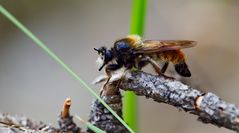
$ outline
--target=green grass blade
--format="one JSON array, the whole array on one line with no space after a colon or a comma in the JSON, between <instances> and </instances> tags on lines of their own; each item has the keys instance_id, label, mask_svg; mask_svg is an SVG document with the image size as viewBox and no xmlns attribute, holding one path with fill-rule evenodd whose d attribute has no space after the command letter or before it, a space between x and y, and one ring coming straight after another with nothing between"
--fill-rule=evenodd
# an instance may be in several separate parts
<instances>
[{"instance_id":1,"label":"green grass blade","mask_svg":"<svg viewBox=\"0 0 239 133\"><path fill-rule=\"evenodd\" d=\"M75 115L76 118L82 122L87 125L87 127L96 133L106 133L106 132L97 127L92 124L88 122L85 122L82 118L77 115Z\"/></svg>"},{"instance_id":2,"label":"green grass blade","mask_svg":"<svg viewBox=\"0 0 239 133\"><path fill-rule=\"evenodd\" d=\"M144 27L146 12L147 0L133 0L133 7L131 19L131 25L130 34L137 34L141 36L143 36L144 31ZM126 92L124 97L123 112L124 119L135 132L137 132L137 97L131 92Z\"/></svg>"},{"instance_id":3,"label":"green grass blade","mask_svg":"<svg viewBox=\"0 0 239 133\"><path fill-rule=\"evenodd\" d=\"M67 65L55 54L41 41L30 31L22 24L12 15L1 5L0 6L0 12L6 17L15 25L30 38L41 48L51 57L63 67L66 71L83 85L86 89L102 103L117 119L132 133L134 133L134 132L119 116L103 101L82 79Z\"/></svg>"}]
</instances>

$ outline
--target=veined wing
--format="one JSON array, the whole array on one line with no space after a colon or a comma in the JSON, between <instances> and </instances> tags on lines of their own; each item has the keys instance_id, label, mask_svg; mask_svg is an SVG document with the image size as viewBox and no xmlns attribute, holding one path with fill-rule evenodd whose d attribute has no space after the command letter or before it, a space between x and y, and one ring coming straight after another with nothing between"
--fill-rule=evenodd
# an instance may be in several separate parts
<instances>
[{"instance_id":1,"label":"veined wing","mask_svg":"<svg viewBox=\"0 0 239 133\"><path fill-rule=\"evenodd\" d=\"M192 47L196 45L196 42L195 41L185 40L145 40L142 45L140 45L136 48L135 49L135 53L147 53L162 52L172 50L178 50L180 49Z\"/></svg>"}]
</instances>

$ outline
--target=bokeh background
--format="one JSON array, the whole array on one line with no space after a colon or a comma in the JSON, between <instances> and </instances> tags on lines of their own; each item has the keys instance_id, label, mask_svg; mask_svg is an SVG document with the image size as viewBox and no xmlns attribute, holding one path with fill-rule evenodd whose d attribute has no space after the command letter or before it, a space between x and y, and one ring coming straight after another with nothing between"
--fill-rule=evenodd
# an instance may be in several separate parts
<instances>
[{"instance_id":1,"label":"bokeh background","mask_svg":"<svg viewBox=\"0 0 239 133\"><path fill-rule=\"evenodd\" d=\"M209 91L218 95L228 102L239 104L238 90L239 81L239 0L149 0L145 29L145 39L188 39L198 41L198 45L193 48L184 50L187 55L188 64L191 70L193 75L191 79L185 79L187 83L204 91ZM73 0L69 1L63 0L0 0L0 3L4 6L11 12L37 36L44 42L74 70L93 88L98 92L101 86L91 85L91 81L98 75L103 74L97 71L95 63L97 55L93 50L94 47L98 47L104 45L110 47L116 39L123 37L129 33L130 19L131 15L132 1L126 0ZM72 114L77 114L87 120L93 96L89 93L73 78L60 66L38 47L24 34L2 15L0 15L0 112L7 112L11 114L22 114L34 119L39 120L56 125L56 119L63 102L66 97L71 97L73 101ZM207 125L201 123L196 120L196 116L185 113L171 106L157 103L143 97L139 97L139 133L156 133L160 132L167 133L208 133L214 132L221 133L232 133L232 131L223 128L219 128L209 124Z\"/></svg>"}]
</instances>

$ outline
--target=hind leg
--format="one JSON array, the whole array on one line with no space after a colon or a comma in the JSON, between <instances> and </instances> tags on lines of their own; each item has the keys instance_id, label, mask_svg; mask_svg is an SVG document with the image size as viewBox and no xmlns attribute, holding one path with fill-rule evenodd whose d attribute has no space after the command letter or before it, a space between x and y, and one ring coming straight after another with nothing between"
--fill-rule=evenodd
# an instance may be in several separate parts
<instances>
[{"instance_id":1,"label":"hind leg","mask_svg":"<svg viewBox=\"0 0 239 133\"><path fill-rule=\"evenodd\" d=\"M158 75L162 76L169 79L175 79L172 77L170 77L163 74L164 73L168 65L169 64L164 64L167 65L162 68L165 69L164 71L163 69L163 73L160 67L156 61L151 58L147 56L146 58L145 56L144 60L148 61L148 63L150 63L153 67L156 72L157 74L158 72Z\"/></svg>"},{"instance_id":2,"label":"hind leg","mask_svg":"<svg viewBox=\"0 0 239 133\"><path fill-rule=\"evenodd\" d=\"M165 73L166 69L167 70L169 63L170 62L166 61L161 70L161 73Z\"/></svg>"},{"instance_id":3,"label":"hind leg","mask_svg":"<svg viewBox=\"0 0 239 133\"><path fill-rule=\"evenodd\" d=\"M141 61L142 63L141 64L145 63L143 64L147 65L149 62L151 64L156 72L157 73L160 75L162 75L160 67L157 62L148 56L144 57Z\"/></svg>"}]
</instances>

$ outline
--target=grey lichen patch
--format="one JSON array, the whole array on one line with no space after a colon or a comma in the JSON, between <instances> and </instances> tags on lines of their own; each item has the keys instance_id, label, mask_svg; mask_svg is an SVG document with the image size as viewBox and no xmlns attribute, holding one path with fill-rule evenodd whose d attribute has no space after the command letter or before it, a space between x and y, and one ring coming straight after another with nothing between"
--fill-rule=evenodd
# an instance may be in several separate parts
<instances>
[{"instance_id":1,"label":"grey lichen patch","mask_svg":"<svg viewBox=\"0 0 239 133\"><path fill-rule=\"evenodd\" d=\"M188 88L189 87L183 84L180 84L179 81L172 81L170 82L166 82L165 86L166 85L170 88L168 89L173 89L177 88L178 91L178 89L183 90L187 90Z\"/></svg>"},{"instance_id":2,"label":"grey lichen patch","mask_svg":"<svg viewBox=\"0 0 239 133\"><path fill-rule=\"evenodd\" d=\"M53 132L57 133L58 131L59 133L62 131L48 124L43 124L45 123L41 122L34 121L24 116L15 115L5 114L0 113L0 132L3 133L49 133Z\"/></svg>"},{"instance_id":3,"label":"grey lichen patch","mask_svg":"<svg viewBox=\"0 0 239 133\"><path fill-rule=\"evenodd\" d=\"M97 100L95 100L92 105L92 109L90 113L90 117L89 122L100 128L108 133L128 133L128 131L113 115ZM121 97L120 93L116 93L115 95L107 96L102 96L102 98L116 113L120 116L122 116L122 104ZM92 132L89 128L87 131L91 133Z\"/></svg>"}]
</instances>

